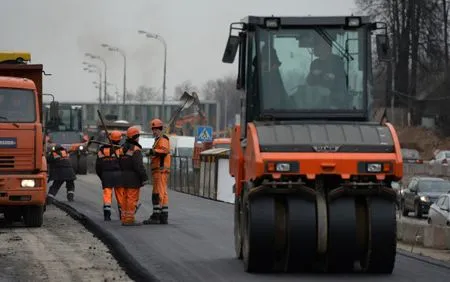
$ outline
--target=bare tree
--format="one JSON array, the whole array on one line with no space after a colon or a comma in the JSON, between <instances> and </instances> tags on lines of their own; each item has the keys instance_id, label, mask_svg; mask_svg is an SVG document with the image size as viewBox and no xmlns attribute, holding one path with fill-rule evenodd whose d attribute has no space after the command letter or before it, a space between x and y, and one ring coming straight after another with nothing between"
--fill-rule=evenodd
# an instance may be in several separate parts
<instances>
[{"instance_id":1,"label":"bare tree","mask_svg":"<svg viewBox=\"0 0 450 282\"><path fill-rule=\"evenodd\" d=\"M153 87L141 86L137 88L134 99L135 101L140 103L144 103L155 100L158 98L158 94L159 94Z\"/></svg>"},{"instance_id":2,"label":"bare tree","mask_svg":"<svg viewBox=\"0 0 450 282\"><path fill-rule=\"evenodd\" d=\"M393 58L394 88L391 94L412 112L415 123L419 123L424 106L423 100L432 93L436 93L437 89L448 80L446 74L448 67L448 0L356 0L356 4L362 12L388 24L388 28L392 42ZM380 71L385 81L390 79L390 69ZM385 85L390 86L390 80Z\"/></svg>"},{"instance_id":3,"label":"bare tree","mask_svg":"<svg viewBox=\"0 0 450 282\"><path fill-rule=\"evenodd\" d=\"M197 92L200 90L195 86L194 86L190 80L188 80L181 83L176 86L175 87L173 99L178 100L185 91L189 93L190 93L193 91Z\"/></svg>"},{"instance_id":4,"label":"bare tree","mask_svg":"<svg viewBox=\"0 0 450 282\"><path fill-rule=\"evenodd\" d=\"M219 79L207 81L203 87L202 86L202 91L207 99L217 100L221 109L220 114L221 125L222 129L228 127L229 122L234 119L235 115L240 112L240 100L242 92L236 89L236 75L230 75Z\"/></svg>"}]
</instances>

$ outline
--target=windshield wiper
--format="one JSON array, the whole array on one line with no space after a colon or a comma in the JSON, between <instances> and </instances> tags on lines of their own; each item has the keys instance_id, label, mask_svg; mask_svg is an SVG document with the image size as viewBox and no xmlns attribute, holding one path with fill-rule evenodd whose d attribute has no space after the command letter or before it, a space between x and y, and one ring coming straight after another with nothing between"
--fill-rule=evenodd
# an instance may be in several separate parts
<instances>
[{"instance_id":1,"label":"windshield wiper","mask_svg":"<svg viewBox=\"0 0 450 282\"><path fill-rule=\"evenodd\" d=\"M321 27L316 27L315 30L327 43L330 47L333 47L334 46L347 61L352 61L354 60L353 56L350 55L347 50L338 43L333 41L330 35Z\"/></svg>"}]
</instances>

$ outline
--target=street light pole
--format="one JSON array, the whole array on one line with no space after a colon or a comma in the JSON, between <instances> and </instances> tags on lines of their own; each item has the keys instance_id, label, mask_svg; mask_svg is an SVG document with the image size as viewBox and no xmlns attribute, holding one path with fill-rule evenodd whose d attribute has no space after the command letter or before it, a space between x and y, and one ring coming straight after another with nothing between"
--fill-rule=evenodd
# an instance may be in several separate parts
<instances>
[{"instance_id":1,"label":"street light pole","mask_svg":"<svg viewBox=\"0 0 450 282\"><path fill-rule=\"evenodd\" d=\"M82 63L85 65L87 65L88 66L82 69L90 73L97 72L99 76L99 80L98 84L99 88L99 108L101 107L102 103L101 93L102 91L102 73L100 67L99 67L96 65L85 62ZM93 69L90 68L95 68Z\"/></svg>"},{"instance_id":2,"label":"street light pole","mask_svg":"<svg viewBox=\"0 0 450 282\"><path fill-rule=\"evenodd\" d=\"M122 55L123 59L124 66L123 71L123 93L122 102L124 106L126 102L126 79L127 65L127 61L125 52L121 49L117 47L112 46L104 43L105 44L101 44L102 47L108 48L109 51L117 52Z\"/></svg>"},{"instance_id":3,"label":"street light pole","mask_svg":"<svg viewBox=\"0 0 450 282\"><path fill-rule=\"evenodd\" d=\"M105 60L101 57L97 55L94 55L90 53L85 53L85 56L90 57L90 58L99 60L103 63L104 67L104 100L106 103L107 93L107 65Z\"/></svg>"},{"instance_id":4,"label":"street light pole","mask_svg":"<svg viewBox=\"0 0 450 282\"><path fill-rule=\"evenodd\" d=\"M166 42L163 37L157 34L152 33L141 30L140 29L137 33L146 35L147 38L151 38L159 40L163 45L164 49L164 58L163 77L163 85L162 104L162 117L164 120L165 116L165 110L166 90L166 76L167 56L167 46Z\"/></svg>"}]
</instances>

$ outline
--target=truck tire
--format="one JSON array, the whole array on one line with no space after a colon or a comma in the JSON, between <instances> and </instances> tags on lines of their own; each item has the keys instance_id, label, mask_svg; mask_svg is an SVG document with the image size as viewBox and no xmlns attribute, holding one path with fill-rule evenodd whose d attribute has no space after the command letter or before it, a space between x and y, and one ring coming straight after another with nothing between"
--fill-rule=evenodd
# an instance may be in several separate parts
<instances>
[{"instance_id":1,"label":"truck tire","mask_svg":"<svg viewBox=\"0 0 450 282\"><path fill-rule=\"evenodd\" d=\"M24 219L24 222L25 226L30 227L41 227L43 223L44 206L27 206L25 210L23 215Z\"/></svg>"},{"instance_id":2,"label":"truck tire","mask_svg":"<svg viewBox=\"0 0 450 282\"><path fill-rule=\"evenodd\" d=\"M76 154L70 154L70 161L73 169L76 174L78 170L78 158Z\"/></svg>"},{"instance_id":3,"label":"truck tire","mask_svg":"<svg viewBox=\"0 0 450 282\"><path fill-rule=\"evenodd\" d=\"M22 213L20 209L13 207L5 210L4 215L5 221L7 225L14 224L12 223L17 222L21 221L22 217Z\"/></svg>"},{"instance_id":4,"label":"truck tire","mask_svg":"<svg viewBox=\"0 0 450 282\"><path fill-rule=\"evenodd\" d=\"M77 174L87 175L87 167L88 166L87 161L87 156L83 155L79 157L78 162L78 167Z\"/></svg>"}]
</instances>

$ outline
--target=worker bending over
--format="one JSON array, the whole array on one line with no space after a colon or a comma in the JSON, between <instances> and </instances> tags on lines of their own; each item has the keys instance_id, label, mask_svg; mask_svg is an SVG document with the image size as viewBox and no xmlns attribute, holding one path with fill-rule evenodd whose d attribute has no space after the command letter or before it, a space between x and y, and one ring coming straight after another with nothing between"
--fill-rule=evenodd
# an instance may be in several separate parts
<instances>
[{"instance_id":1,"label":"worker bending over","mask_svg":"<svg viewBox=\"0 0 450 282\"><path fill-rule=\"evenodd\" d=\"M101 180L103 191L103 205L104 221L111 221L111 209L113 189L114 190L119 210L119 218L121 213L121 207L123 200L122 176L120 164L120 158L122 154L122 149L119 144L121 140L122 135L120 131L115 130L110 133L109 138L113 144L101 145L97 153L96 166L96 173Z\"/></svg>"},{"instance_id":2,"label":"worker bending over","mask_svg":"<svg viewBox=\"0 0 450 282\"><path fill-rule=\"evenodd\" d=\"M69 158L69 154L65 148L58 144L55 144L47 155L46 159L49 166L49 181L54 180L49 190L46 200L47 204L51 204L56 196L63 183L66 182L67 196L67 201L73 201L74 199L75 186L74 181L76 178L76 176L72 166Z\"/></svg>"},{"instance_id":3,"label":"worker bending over","mask_svg":"<svg viewBox=\"0 0 450 282\"><path fill-rule=\"evenodd\" d=\"M163 127L163 122L158 119L153 119L150 124L155 140L153 147L150 151L151 159L151 169L153 189L152 193L153 213L149 218L142 223L146 224L168 224L168 204L167 183L171 162L169 137L162 133Z\"/></svg>"},{"instance_id":4,"label":"worker bending over","mask_svg":"<svg viewBox=\"0 0 450 282\"><path fill-rule=\"evenodd\" d=\"M141 224L135 221L135 214L140 193L140 188L148 182L148 179L143 162L143 157L141 152L142 146L138 143L140 134L139 128L133 126L127 129L127 139L122 148L123 154L120 159L120 164L122 171L123 196L121 204L121 217L122 225L128 226L135 225L139 225Z\"/></svg>"}]
</instances>

